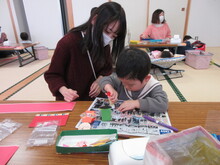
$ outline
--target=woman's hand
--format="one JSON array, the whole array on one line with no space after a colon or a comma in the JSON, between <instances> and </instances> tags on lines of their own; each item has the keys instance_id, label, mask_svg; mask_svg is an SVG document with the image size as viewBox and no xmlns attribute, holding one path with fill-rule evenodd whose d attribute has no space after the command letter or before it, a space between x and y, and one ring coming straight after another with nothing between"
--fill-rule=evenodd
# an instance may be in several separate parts
<instances>
[{"instance_id":1,"label":"woman's hand","mask_svg":"<svg viewBox=\"0 0 220 165\"><path fill-rule=\"evenodd\" d=\"M99 87L99 83L100 79L104 76L99 76L92 84L90 88L89 96L92 98L96 97L100 94L101 90L100 85Z\"/></svg>"},{"instance_id":2,"label":"woman's hand","mask_svg":"<svg viewBox=\"0 0 220 165\"><path fill-rule=\"evenodd\" d=\"M59 90L59 91L63 96L65 101L69 102L73 101L77 98L80 96L78 95L76 90L73 90L69 88L67 88L64 86L62 86Z\"/></svg>"},{"instance_id":3,"label":"woman's hand","mask_svg":"<svg viewBox=\"0 0 220 165\"><path fill-rule=\"evenodd\" d=\"M97 80L93 82L90 88L89 96L92 98L96 97L100 94L101 90L101 88L100 88Z\"/></svg>"}]
</instances>

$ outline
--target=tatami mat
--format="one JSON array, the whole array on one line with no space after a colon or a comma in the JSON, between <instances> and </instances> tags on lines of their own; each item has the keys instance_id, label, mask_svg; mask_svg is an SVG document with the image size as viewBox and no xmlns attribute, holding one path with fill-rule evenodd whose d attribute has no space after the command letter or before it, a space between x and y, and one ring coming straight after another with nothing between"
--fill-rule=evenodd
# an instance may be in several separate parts
<instances>
[{"instance_id":1,"label":"tatami mat","mask_svg":"<svg viewBox=\"0 0 220 165\"><path fill-rule=\"evenodd\" d=\"M171 79L172 82L186 100L190 102L196 101L207 102L220 102L220 90L219 86L220 82L220 67L214 65L210 65L209 69L197 70L187 65L183 62L178 62L176 65L172 66L172 69L182 69L186 71L183 74L183 78ZM38 60L25 66L21 67L18 66L18 63L7 64L7 65L0 67L1 80L0 84L0 90L3 91L8 88L14 84L19 83L21 80L37 71L39 69L43 67L50 62L50 58L46 60ZM55 100L55 99L50 92L42 74L40 76L22 88L18 91L16 91L5 100L40 100L38 101L45 100ZM168 82L167 80L162 80L164 81L160 81L163 86L163 88L166 92L170 101L181 101L177 94ZM208 51L214 54L212 59L215 63L220 65L220 47L215 48L207 48L206 52Z\"/></svg>"},{"instance_id":2,"label":"tatami mat","mask_svg":"<svg viewBox=\"0 0 220 165\"><path fill-rule=\"evenodd\" d=\"M19 63L18 60L0 67L0 76L1 74L0 81L0 93L1 93L5 90L9 88L15 84L18 83L25 78L27 78L27 77L48 64L49 64L51 59L49 58L50 59L40 60L36 60L28 64L21 67L19 67Z\"/></svg>"},{"instance_id":3,"label":"tatami mat","mask_svg":"<svg viewBox=\"0 0 220 165\"><path fill-rule=\"evenodd\" d=\"M171 68L173 68L184 69L183 76L182 78L172 79L172 80L182 94L186 99L186 100L191 102L196 101L200 101L204 102L207 101L212 101L216 102L220 101L220 90L219 86L220 82L220 68L214 65L209 65L211 66L207 69L197 70L187 65L183 62L181 62Z\"/></svg>"},{"instance_id":4,"label":"tatami mat","mask_svg":"<svg viewBox=\"0 0 220 165\"><path fill-rule=\"evenodd\" d=\"M31 83L23 88L19 91L10 97L8 100L29 100L48 101L55 101L55 96L54 98L48 88L47 84L44 79L43 75L41 75L41 76Z\"/></svg>"}]
</instances>

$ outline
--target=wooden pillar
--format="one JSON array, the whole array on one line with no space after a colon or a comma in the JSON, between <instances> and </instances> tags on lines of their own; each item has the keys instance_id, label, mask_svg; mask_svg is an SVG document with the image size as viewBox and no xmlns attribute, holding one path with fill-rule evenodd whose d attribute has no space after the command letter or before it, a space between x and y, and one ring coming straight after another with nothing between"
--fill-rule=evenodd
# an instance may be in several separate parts
<instances>
[{"instance_id":1,"label":"wooden pillar","mask_svg":"<svg viewBox=\"0 0 220 165\"><path fill-rule=\"evenodd\" d=\"M183 37L184 36L187 34L188 30L188 25L190 10L191 4L191 0L188 0L187 5L186 15L185 24Z\"/></svg>"},{"instance_id":2,"label":"wooden pillar","mask_svg":"<svg viewBox=\"0 0 220 165\"><path fill-rule=\"evenodd\" d=\"M74 22L73 11L72 4L72 0L66 0L66 6L67 12L68 26L69 24L68 30L69 30L74 27Z\"/></svg>"},{"instance_id":3,"label":"wooden pillar","mask_svg":"<svg viewBox=\"0 0 220 165\"><path fill-rule=\"evenodd\" d=\"M17 32L15 25L14 18L12 12L10 0L7 0L8 7L11 20L14 33L15 39L16 39L16 43L19 43Z\"/></svg>"}]
</instances>

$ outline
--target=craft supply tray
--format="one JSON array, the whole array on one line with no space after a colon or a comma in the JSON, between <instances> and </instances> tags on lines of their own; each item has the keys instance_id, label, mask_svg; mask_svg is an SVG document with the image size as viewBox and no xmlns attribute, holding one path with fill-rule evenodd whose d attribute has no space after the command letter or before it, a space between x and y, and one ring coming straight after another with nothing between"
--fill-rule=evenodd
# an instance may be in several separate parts
<instances>
[{"instance_id":1,"label":"craft supply tray","mask_svg":"<svg viewBox=\"0 0 220 165\"><path fill-rule=\"evenodd\" d=\"M97 129L93 130L72 130L62 131L58 137L56 143L56 152L62 154L81 153L96 153L109 152L109 147L111 143L118 140L118 136L117 131L116 129ZM95 146L84 146L78 147L74 145L71 145L71 143L76 143L77 141L81 142L85 141L89 142L90 141L97 141L97 139L105 139L106 137L111 139L111 140L103 144Z\"/></svg>"}]
</instances>

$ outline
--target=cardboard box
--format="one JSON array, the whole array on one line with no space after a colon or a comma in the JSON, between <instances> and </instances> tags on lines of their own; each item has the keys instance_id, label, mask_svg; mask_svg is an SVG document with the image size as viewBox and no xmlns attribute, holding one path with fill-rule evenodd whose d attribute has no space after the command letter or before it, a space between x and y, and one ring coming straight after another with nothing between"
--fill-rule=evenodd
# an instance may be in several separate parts
<instances>
[{"instance_id":1,"label":"cardboard box","mask_svg":"<svg viewBox=\"0 0 220 165\"><path fill-rule=\"evenodd\" d=\"M213 55L212 53L207 52L200 50L186 50L185 52L186 56L185 63L190 66L196 69L205 69L209 68L210 62Z\"/></svg>"}]
</instances>

